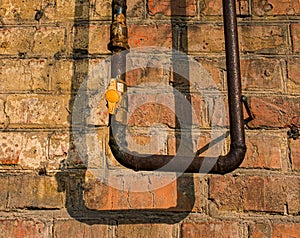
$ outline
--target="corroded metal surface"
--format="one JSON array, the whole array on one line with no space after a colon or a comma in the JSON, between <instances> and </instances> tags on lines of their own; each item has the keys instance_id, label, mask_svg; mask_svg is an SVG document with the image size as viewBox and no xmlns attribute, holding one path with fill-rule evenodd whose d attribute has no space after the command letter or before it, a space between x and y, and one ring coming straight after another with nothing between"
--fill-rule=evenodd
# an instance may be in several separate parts
<instances>
[{"instance_id":1,"label":"corroded metal surface","mask_svg":"<svg viewBox=\"0 0 300 238\"><path fill-rule=\"evenodd\" d=\"M239 167L243 160L246 152L244 128L244 124L241 89L240 61L239 59L238 36L236 18L236 13L235 0L223 0L223 4L226 54L226 60L228 87L229 114L230 118L230 133L231 141L230 150L227 155L214 158L209 158L211 162L210 170L205 172L221 174L229 173ZM114 131L110 127L110 134L109 145L114 156L120 163L126 167L137 171L142 170L151 171L156 170L178 172L199 173L204 162L207 164L207 158L198 156L197 152L194 156L180 156L158 155L142 155L135 152L128 152L126 141L124 140L125 130L125 126L117 122L113 116L113 123L118 124ZM125 32L121 26L116 31L112 31L113 40L117 39L118 44L111 41L111 49L113 53L116 46L117 50L126 49L125 45ZM112 72L115 71L112 75L118 73L121 64L124 66L125 57L117 57L112 64ZM125 14L126 8L126 1L114 1L113 6L119 6L114 10L118 9L116 15ZM113 17L113 29L115 29L114 23L120 24L124 24L123 18ZM120 42L124 42L123 46ZM118 46L119 42L122 46Z\"/></svg>"}]
</instances>

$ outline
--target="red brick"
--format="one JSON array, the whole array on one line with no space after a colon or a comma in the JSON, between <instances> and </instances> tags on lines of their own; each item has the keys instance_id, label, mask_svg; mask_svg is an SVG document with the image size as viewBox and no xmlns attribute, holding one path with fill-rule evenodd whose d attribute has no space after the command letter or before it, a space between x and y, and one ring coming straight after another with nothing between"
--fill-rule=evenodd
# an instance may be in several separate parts
<instances>
[{"instance_id":1,"label":"red brick","mask_svg":"<svg viewBox=\"0 0 300 238\"><path fill-rule=\"evenodd\" d=\"M197 76L196 76L190 80L191 87L195 87L194 91L198 92L202 90L203 89L217 89L221 91L223 91L224 85L223 86L224 80L225 62L224 58L209 59L207 57L203 58L200 58L196 59L199 64L199 65L196 72L197 72ZM193 70L190 70L190 73L193 73ZM201 68L203 67L203 73L201 69ZM200 71L200 76L199 74Z\"/></svg>"},{"instance_id":2,"label":"red brick","mask_svg":"<svg viewBox=\"0 0 300 238\"><path fill-rule=\"evenodd\" d=\"M270 223L266 221L262 222L256 222L255 224L251 224L249 227L249 238L263 238L272 237L272 228Z\"/></svg>"},{"instance_id":3,"label":"red brick","mask_svg":"<svg viewBox=\"0 0 300 238\"><path fill-rule=\"evenodd\" d=\"M298 58L294 58L287 61L288 68L288 79L287 86L288 92L295 92L295 93L299 92L300 88L300 74L299 76L300 59Z\"/></svg>"},{"instance_id":4,"label":"red brick","mask_svg":"<svg viewBox=\"0 0 300 238\"><path fill-rule=\"evenodd\" d=\"M289 238L299 237L300 231L300 224L298 223L293 224L291 223L277 223L273 224L273 232L272 237Z\"/></svg>"},{"instance_id":5,"label":"red brick","mask_svg":"<svg viewBox=\"0 0 300 238\"><path fill-rule=\"evenodd\" d=\"M98 224L97 225L97 220L91 220L83 220L79 221L75 220L56 220L54 223L54 237L59 238L70 237L74 238L87 237L108 237L108 226L106 225ZM94 223L92 222L96 223L91 225L88 223Z\"/></svg>"},{"instance_id":6,"label":"red brick","mask_svg":"<svg viewBox=\"0 0 300 238\"><path fill-rule=\"evenodd\" d=\"M129 224L123 225L123 224L118 226L118 237L122 238L133 237L157 237L172 238L173 236L173 226L168 224Z\"/></svg>"},{"instance_id":7,"label":"red brick","mask_svg":"<svg viewBox=\"0 0 300 238\"><path fill-rule=\"evenodd\" d=\"M287 212L291 214L296 214L300 207L299 202L299 179L296 177L281 177L271 176L267 177L253 176L240 176L234 177L230 175L223 176L225 177L217 176L213 176L210 181L210 197L216 204L220 210L239 211L252 211L284 213L287 205Z\"/></svg>"},{"instance_id":8,"label":"red brick","mask_svg":"<svg viewBox=\"0 0 300 238\"><path fill-rule=\"evenodd\" d=\"M242 189L244 181L240 178L239 177L235 178L231 176L227 175L228 176L213 176L209 181L209 195L221 210L227 210L234 211L234 210L238 211L242 211L243 207L243 204Z\"/></svg>"},{"instance_id":9,"label":"red brick","mask_svg":"<svg viewBox=\"0 0 300 238\"><path fill-rule=\"evenodd\" d=\"M292 169L295 170L300 170L300 141L298 140L293 140L291 139L289 143L290 151L290 156L292 165Z\"/></svg>"},{"instance_id":10,"label":"red brick","mask_svg":"<svg viewBox=\"0 0 300 238\"><path fill-rule=\"evenodd\" d=\"M247 149L246 155L241 167L248 168L260 168L281 169L281 160L284 156L282 150L283 152L282 146L283 142L281 137L271 135L256 133L258 134L253 134L247 133L246 143Z\"/></svg>"},{"instance_id":11,"label":"red brick","mask_svg":"<svg viewBox=\"0 0 300 238\"><path fill-rule=\"evenodd\" d=\"M162 51L160 56L158 52L150 51L150 52L143 54L139 57L135 57L133 53L127 56L126 64L127 66L126 78L126 82L129 87L134 87L138 86L141 87L145 87L149 85L153 85L158 84L166 85L166 87L170 87L168 85L171 73L171 56L163 53Z\"/></svg>"},{"instance_id":12,"label":"red brick","mask_svg":"<svg viewBox=\"0 0 300 238\"><path fill-rule=\"evenodd\" d=\"M46 223L47 222L36 220L38 219L25 219L27 220L15 218L16 219L5 219L1 218L0 223L1 237L12 238L46 238L51 236L51 225Z\"/></svg>"},{"instance_id":13,"label":"red brick","mask_svg":"<svg viewBox=\"0 0 300 238\"><path fill-rule=\"evenodd\" d=\"M248 26L243 26L239 28L240 50L242 52L247 52L261 54L261 53L272 54L285 54L289 52L288 37L288 30L287 26L283 25L279 26L273 25L251 25L253 26L246 25Z\"/></svg>"},{"instance_id":14,"label":"red brick","mask_svg":"<svg viewBox=\"0 0 300 238\"><path fill-rule=\"evenodd\" d=\"M196 1L194 0L183 1L177 0L174 1L170 0L165 0L158 2L153 0L149 0L151 1L148 1L148 10L150 15L163 14L167 16L195 16L196 12Z\"/></svg>"},{"instance_id":15,"label":"red brick","mask_svg":"<svg viewBox=\"0 0 300 238\"><path fill-rule=\"evenodd\" d=\"M263 128L267 127L268 128L285 128L293 124L300 125L300 121L299 117L300 113L300 98L296 97L295 98L281 97L250 97L250 104L251 110L255 117L255 119L249 123L249 126L254 127Z\"/></svg>"},{"instance_id":16,"label":"red brick","mask_svg":"<svg viewBox=\"0 0 300 238\"><path fill-rule=\"evenodd\" d=\"M241 73L243 82L242 83L243 89L251 91L252 90L261 90L261 91L265 90L282 91L282 86L283 82L280 64L280 61L276 59L267 59L259 58L261 59L241 60Z\"/></svg>"},{"instance_id":17,"label":"red brick","mask_svg":"<svg viewBox=\"0 0 300 238\"><path fill-rule=\"evenodd\" d=\"M220 52L224 51L224 38L223 27L220 26L204 24L205 25L194 25L188 26L187 35L188 40L187 45L188 45L188 49L184 49L184 50L189 52L190 53L196 52L207 53ZM206 33L209 32L209 34Z\"/></svg>"},{"instance_id":18,"label":"red brick","mask_svg":"<svg viewBox=\"0 0 300 238\"><path fill-rule=\"evenodd\" d=\"M252 6L254 15L259 16L277 16L284 15L282 16L291 15L299 15L300 13L300 5L299 1L295 0L289 0L281 1L271 0L265 1L256 0L252 1Z\"/></svg>"},{"instance_id":19,"label":"red brick","mask_svg":"<svg viewBox=\"0 0 300 238\"><path fill-rule=\"evenodd\" d=\"M300 46L299 42L300 38L300 24L292 24L291 26L291 30L293 46L293 52L295 53L299 53L300 51Z\"/></svg>"},{"instance_id":20,"label":"red brick","mask_svg":"<svg viewBox=\"0 0 300 238\"><path fill-rule=\"evenodd\" d=\"M223 14L222 1L223 0L205 0L200 2L200 14L206 16L220 16ZM249 5L248 0L244 0L240 1L237 0L236 2L237 14L240 15L248 15L249 13Z\"/></svg>"},{"instance_id":21,"label":"red brick","mask_svg":"<svg viewBox=\"0 0 300 238\"><path fill-rule=\"evenodd\" d=\"M236 222L226 222L211 221L207 222L187 223L182 223L182 237L191 238L204 238L208 237L215 238L221 237L228 238L237 238L241 237L241 229L240 225Z\"/></svg>"},{"instance_id":22,"label":"red brick","mask_svg":"<svg viewBox=\"0 0 300 238\"><path fill-rule=\"evenodd\" d=\"M150 25L129 25L128 31L129 39L129 44L131 48L144 47L149 47L153 46L164 47L168 49L172 49L172 30L171 25L163 24L152 24ZM148 33L151 32L151 34Z\"/></svg>"}]
</instances>

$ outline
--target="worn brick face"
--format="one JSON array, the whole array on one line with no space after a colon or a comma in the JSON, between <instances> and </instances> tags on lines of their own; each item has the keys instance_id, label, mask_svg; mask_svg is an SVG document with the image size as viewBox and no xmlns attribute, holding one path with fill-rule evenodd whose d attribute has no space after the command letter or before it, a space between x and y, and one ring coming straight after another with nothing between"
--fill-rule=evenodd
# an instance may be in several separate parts
<instances>
[{"instance_id":1,"label":"worn brick face","mask_svg":"<svg viewBox=\"0 0 300 238\"><path fill-rule=\"evenodd\" d=\"M3 217L0 221L0 226L1 232L0 237L15 238L44 238L48 237L51 233L51 226L44 221L37 220L33 219L20 219L16 218L12 219L3 219Z\"/></svg>"},{"instance_id":2,"label":"worn brick face","mask_svg":"<svg viewBox=\"0 0 300 238\"><path fill-rule=\"evenodd\" d=\"M287 133L291 126L300 127L300 86L299 69L300 3L295 0L236 0L243 94L247 96L255 119L245 126L247 151L245 158L239 168L227 175L220 175L138 172L128 170L113 157L109 145L109 117L105 99L105 91L111 76L110 50L106 47L110 40L111 1L103 0L9 0L2 0L0 6L0 231L0 238L26 237L164 237L231 237L244 238L299 237L300 185L299 139L288 138ZM137 153L175 155L186 151L214 157L228 153L230 146L227 94L226 62L224 42L222 0L165 0L161 1L127 0L127 21L130 50L126 56L129 131L126 135L126 148Z\"/></svg>"},{"instance_id":3,"label":"worn brick face","mask_svg":"<svg viewBox=\"0 0 300 238\"><path fill-rule=\"evenodd\" d=\"M149 14L152 15L159 14L163 14L168 16L172 15L173 16L194 16L196 12L196 1L194 0L184 1L176 0L177 1L166 0L158 2L152 0L148 2L148 6Z\"/></svg>"},{"instance_id":4,"label":"worn brick face","mask_svg":"<svg viewBox=\"0 0 300 238\"><path fill-rule=\"evenodd\" d=\"M241 237L241 233L240 231L239 224L237 223L225 222L217 222L213 221L211 222L207 222L187 223L183 223L182 226L182 237L196 238L209 237L215 238L220 237L237 237L235 238Z\"/></svg>"}]
</instances>

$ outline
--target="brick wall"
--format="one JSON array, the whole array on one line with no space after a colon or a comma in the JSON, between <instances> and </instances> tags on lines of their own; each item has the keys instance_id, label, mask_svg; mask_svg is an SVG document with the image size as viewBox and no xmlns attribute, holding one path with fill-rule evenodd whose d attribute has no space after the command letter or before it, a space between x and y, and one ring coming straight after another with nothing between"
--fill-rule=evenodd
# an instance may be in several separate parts
<instances>
[{"instance_id":1,"label":"brick wall","mask_svg":"<svg viewBox=\"0 0 300 238\"><path fill-rule=\"evenodd\" d=\"M286 136L290 125L300 126L300 2L295 0L276 1L246 0L237 1L243 92L249 98L251 109L256 117L246 128L247 154L241 167L228 175L187 174L181 175L169 173L133 172L123 168L113 157L108 146L108 115L103 95L106 85L109 51L110 1L98 0L46 0L38 1L2 0L0 8L0 188L0 237L199 237L300 237L300 139L294 141ZM133 48L162 47L166 50L174 49L187 53L177 67L181 65L189 76L174 74L170 68L172 58L160 51L150 58L136 54L128 58L128 63L133 67L127 74L127 80L130 87L130 128L129 149L142 153L175 154L181 144L178 135L180 129L175 116L185 110L170 91L163 93L157 89L168 88L170 83L191 101L194 112L188 120L192 123L190 145L195 152L211 141L212 131L220 136L227 132L227 117L221 107L226 97L226 74L221 0L166 0L160 1L128 0L129 45ZM227 153L229 142L228 137L203 153ZM142 63L143 68L133 68Z\"/></svg>"}]
</instances>

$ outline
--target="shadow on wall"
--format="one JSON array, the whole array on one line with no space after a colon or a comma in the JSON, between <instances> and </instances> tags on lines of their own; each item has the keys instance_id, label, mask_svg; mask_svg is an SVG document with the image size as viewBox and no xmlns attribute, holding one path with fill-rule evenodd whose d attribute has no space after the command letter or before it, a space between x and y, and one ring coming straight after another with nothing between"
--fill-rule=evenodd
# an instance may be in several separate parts
<instances>
[{"instance_id":1,"label":"shadow on wall","mask_svg":"<svg viewBox=\"0 0 300 238\"><path fill-rule=\"evenodd\" d=\"M194 187L194 179L192 174L179 175L174 184L176 194L161 194L161 198L154 199L154 202L160 200L164 202L164 206L152 204L154 208L147 206L147 209L143 208L129 207L119 206L112 209L108 206L101 207L101 203L106 203L114 199L117 201L128 199L130 191L121 191L117 189L112 189L103 181L98 181L94 177L97 189L94 188L94 193L91 202L96 206L87 206L86 196L92 188L86 183L88 174L88 168L84 166L73 166L76 159L78 148L74 141L79 139L81 144L86 145L88 142L86 136L78 137L85 134L80 127L76 128L76 123L72 122L72 114L69 121L72 126L70 132L68 158L61 165L61 171L56 174L60 192L66 192L66 207L69 214L75 219L88 224L111 224L115 222L119 224L152 223L177 223L186 217L192 210L195 202ZM71 89L72 97L70 101L69 108L74 108L75 97L80 94L81 96L80 101L83 105L87 104L88 98L88 93L80 88L89 71L89 27L90 23L89 18L89 1L76 0L74 27L74 34L73 65L74 71ZM187 49L187 29L183 9L186 9L186 1L176 0L172 0L171 7L172 16L181 15L180 22L176 22L175 18L171 16L172 22L172 35L173 49L178 50ZM180 76L174 74L172 84L174 88L190 98L189 86L189 73L186 69L186 75ZM192 121L191 109L179 107L175 97L175 113L182 113L188 117L190 122ZM146 199L150 191L145 192L139 192L136 198L141 200ZM184 131L185 142L192 144L191 133ZM89 113L85 111L78 124L82 123L87 127L86 119ZM86 148L82 147L80 153L88 160L89 156ZM171 207L166 206L167 198L176 199ZM176 138L176 146L178 147L181 142L180 138ZM173 67L177 67L175 60ZM188 64L183 66L188 69ZM101 171L109 171L107 168ZM178 136L182 138L182 133ZM90 161L85 161L86 165ZM88 104L87 106L81 108L88 108ZM176 7L180 4L180 8Z\"/></svg>"}]
</instances>

